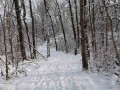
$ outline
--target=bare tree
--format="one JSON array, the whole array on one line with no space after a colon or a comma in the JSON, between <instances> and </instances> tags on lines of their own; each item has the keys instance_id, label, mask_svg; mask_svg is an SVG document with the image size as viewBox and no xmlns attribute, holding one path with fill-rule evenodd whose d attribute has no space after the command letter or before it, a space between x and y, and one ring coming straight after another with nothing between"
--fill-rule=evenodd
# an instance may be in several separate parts
<instances>
[{"instance_id":1,"label":"bare tree","mask_svg":"<svg viewBox=\"0 0 120 90\"><path fill-rule=\"evenodd\" d=\"M27 35L27 37L29 45L29 49L31 58L32 58L32 53L30 44L31 44L30 40L29 29L28 25L26 21L26 8L24 0L22 0L23 13L23 20L24 22Z\"/></svg>"},{"instance_id":2,"label":"bare tree","mask_svg":"<svg viewBox=\"0 0 120 90\"><path fill-rule=\"evenodd\" d=\"M81 47L82 61L83 69L86 70L88 69L88 63L87 56L86 47L87 49L86 45L86 41L85 28L86 28L85 26L85 22L84 18L85 20L84 16L85 12L85 8L84 8L87 2L86 0L80 0L80 17L81 31Z\"/></svg>"},{"instance_id":3,"label":"bare tree","mask_svg":"<svg viewBox=\"0 0 120 90\"><path fill-rule=\"evenodd\" d=\"M74 34L74 39L76 44L75 47L75 56L77 53L77 45L76 32L74 22L74 17L72 9L71 1L69 0L68 0L70 12L71 21L72 25L72 29Z\"/></svg>"},{"instance_id":4,"label":"bare tree","mask_svg":"<svg viewBox=\"0 0 120 90\"><path fill-rule=\"evenodd\" d=\"M33 13L31 0L29 0L30 11L32 22L32 36L33 48L34 46L33 51L33 57L31 58L35 59L36 57L36 49L35 51L36 47L36 43L35 36L35 32L34 21L34 17ZM34 50L34 48L35 48L35 49Z\"/></svg>"},{"instance_id":5,"label":"bare tree","mask_svg":"<svg viewBox=\"0 0 120 90\"><path fill-rule=\"evenodd\" d=\"M108 8L106 4L106 2L107 1L103 0L103 2L107 16L110 23L111 36L113 43L114 48L116 55L117 61L118 59L118 63L120 66L120 58L117 48L116 43L114 38L113 27L112 19L108 12Z\"/></svg>"},{"instance_id":6,"label":"bare tree","mask_svg":"<svg viewBox=\"0 0 120 90\"><path fill-rule=\"evenodd\" d=\"M76 21L77 25L76 24L77 30L77 46L79 49L80 43L80 34L79 25L78 12L77 0L74 0L75 6L75 11L76 15L75 13L76 17Z\"/></svg>"},{"instance_id":7,"label":"bare tree","mask_svg":"<svg viewBox=\"0 0 120 90\"><path fill-rule=\"evenodd\" d=\"M58 14L61 25L62 30L64 39L65 45L66 53L68 53L67 42L65 31L62 18L61 11L58 3L57 0L56 0L56 4L58 8L59 11Z\"/></svg>"},{"instance_id":8,"label":"bare tree","mask_svg":"<svg viewBox=\"0 0 120 90\"><path fill-rule=\"evenodd\" d=\"M21 11L18 0L13 0L15 7L15 8L17 19L18 30L20 43L20 48L23 59L23 60L27 59L26 54L24 42L24 37L22 24L21 17Z\"/></svg>"}]
</instances>

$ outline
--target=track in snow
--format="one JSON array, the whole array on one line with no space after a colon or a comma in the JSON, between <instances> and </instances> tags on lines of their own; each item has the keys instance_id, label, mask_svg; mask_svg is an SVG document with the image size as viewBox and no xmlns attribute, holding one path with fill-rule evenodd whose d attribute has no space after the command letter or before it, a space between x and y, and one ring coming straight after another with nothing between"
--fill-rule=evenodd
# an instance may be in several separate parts
<instances>
[{"instance_id":1,"label":"track in snow","mask_svg":"<svg viewBox=\"0 0 120 90\"><path fill-rule=\"evenodd\" d=\"M51 51L51 57L46 61L37 60L32 63L28 63L26 64L27 74L29 76L19 78L13 81L12 82L11 80L12 84L0 85L0 90L120 90L116 88L113 89L113 86L111 86L109 77L107 76L100 75L96 74L90 74L89 76L89 73L85 72L82 71L81 62L81 56L79 55L75 56L71 54L66 54L62 52L56 52L53 48ZM40 52L44 55L46 55L46 47L42 47L42 45L39 49Z\"/></svg>"}]
</instances>

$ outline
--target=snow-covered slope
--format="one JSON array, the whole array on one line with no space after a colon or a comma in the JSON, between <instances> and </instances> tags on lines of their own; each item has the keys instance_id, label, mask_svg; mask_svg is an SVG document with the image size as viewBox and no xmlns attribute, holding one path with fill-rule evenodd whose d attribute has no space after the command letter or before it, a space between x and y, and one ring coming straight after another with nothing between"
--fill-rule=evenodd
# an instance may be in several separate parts
<instances>
[{"instance_id":1,"label":"snow-covered slope","mask_svg":"<svg viewBox=\"0 0 120 90\"><path fill-rule=\"evenodd\" d=\"M56 52L53 48L51 51L51 57L46 61L44 61L40 59L31 61L32 62L25 62L24 67L26 67L27 72L27 76L20 76L7 82L4 82L4 80L0 79L0 90L119 90L120 86L118 82L117 84L118 77L114 76L98 74L92 74L87 72L83 72L82 69L81 60L81 56L79 55L75 56L71 54L66 54L63 52ZM46 45L39 47L39 51L46 56Z\"/></svg>"}]
</instances>

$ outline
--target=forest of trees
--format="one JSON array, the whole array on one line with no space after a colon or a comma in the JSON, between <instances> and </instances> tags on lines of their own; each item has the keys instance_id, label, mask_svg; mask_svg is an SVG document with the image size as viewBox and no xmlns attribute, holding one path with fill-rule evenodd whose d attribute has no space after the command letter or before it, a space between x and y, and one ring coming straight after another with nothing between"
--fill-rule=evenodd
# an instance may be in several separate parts
<instances>
[{"instance_id":1,"label":"forest of trees","mask_svg":"<svg viewBox=\"0 0 120 90\"><path fill-rule=\"evenodd\" d=\"M54 47L58 51L62 51L66 53L72 53L76 55L81 54L82 58L82 64L83 70L88 70L91 72L112 72L120 77L120 69L115 69L120 67L120 4L119 0L35 0L37 1L31 0L0 0L0 55L5 57L3 60L0 56L0 63L5 69L6 74L5 75L7 81L9 78L9 71L10 67L14 67L17 69L19 63L26 60L35 59L39 56L45 59L45 60L51 56L50 50ZM37 47L44 44L46 43L47 52L47 57L44 56L39 52ZM1 69L1 73L4 77L3 71Z\"/></svg>"}]
</instances>

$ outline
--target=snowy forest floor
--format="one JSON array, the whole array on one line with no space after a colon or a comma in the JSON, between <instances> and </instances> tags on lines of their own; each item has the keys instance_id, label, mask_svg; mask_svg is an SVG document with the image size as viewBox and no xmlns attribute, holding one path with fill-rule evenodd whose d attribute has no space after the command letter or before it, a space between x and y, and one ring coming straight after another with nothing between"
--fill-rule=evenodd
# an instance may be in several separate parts
<instances>
[{"instance_id":1,"label":"snowy forest floor","mask_svg":"<svg viewBox=\"0 0 120 90\"><path fill-rule=\"evenodd\" d=\"M51 51L51 57L46 61L45 61L40 58L36 60L26 61L25 60L25 64L23 66L26 70L27 76L23 75L22 75L17 78L12 79L8 81L6 81L0 77L0 90L120 90L120 83L119 83L115 80L118 78L113 75L102 74L92 73L82 71L82 69L81 56L79 55L76 56L72 54L66 54L63 52L56 52L53 48ZM39 52L41 52L45 57L46 55L46 47L44 46L40 46L39 48Z\"/></svg>"}]
</instances>

